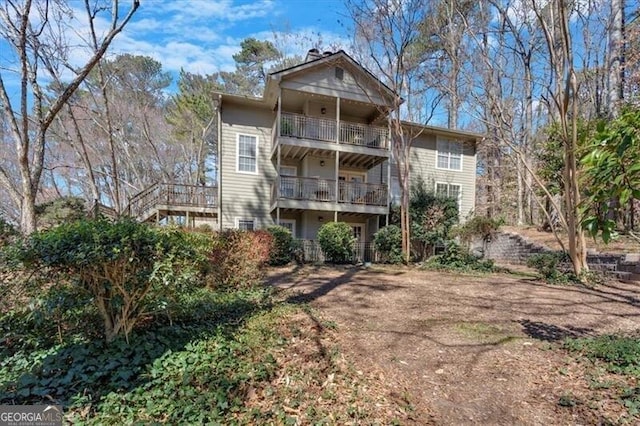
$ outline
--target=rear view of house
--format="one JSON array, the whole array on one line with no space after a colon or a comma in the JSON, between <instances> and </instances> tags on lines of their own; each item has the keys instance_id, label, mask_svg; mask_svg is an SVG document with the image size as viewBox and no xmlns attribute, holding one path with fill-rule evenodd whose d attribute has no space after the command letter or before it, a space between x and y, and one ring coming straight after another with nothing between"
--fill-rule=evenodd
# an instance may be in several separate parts
<instances>
[{"instance_id":1,"label":"rear view of house","mask_svg":"<svg viewBox=\"0 0 640 426\"><path fill-rule=\"evenodd\" d=\"M296 238L314 240L322 224L331 221L342 221L351 224L355 236L360 242L369 241L377 230L387 222L390 204L399 193L386 115L391 107L392 92L378 80L343 51L320 54L313 49L302 64L271 74L268 78L263 96L259 98L220 94L219 145L219 182L218 224L220 228L256 229L276 224L289 228ZM411 161L411 179L420 177L437 192L458 198L462 218L474 208L476 167L475 145L480 135L408 123L408 126L421 127L420 136L415 140Z\"/></svg>"}]
</instances>

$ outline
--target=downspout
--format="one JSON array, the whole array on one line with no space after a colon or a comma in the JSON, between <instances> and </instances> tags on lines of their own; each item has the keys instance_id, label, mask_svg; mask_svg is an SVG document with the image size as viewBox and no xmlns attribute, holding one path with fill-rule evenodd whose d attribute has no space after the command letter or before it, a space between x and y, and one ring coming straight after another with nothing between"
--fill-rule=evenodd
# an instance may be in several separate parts
<instances>
[{"instance_id":1,"label":"downspout","mask_svg":"<svg viewBox=\"0 0 640 426\"><path fill-rule=\"evenodd\" d=\"M218 93L218 104L216 108L217 120L217 157L216 161L217 163L216 171L217 175L218 197L218 215L219 229L221 232L223 228L222 213L222 175L221 170L222 160L221 162L222 154L222 140L221 117L221 113L222 95Z\"/></svg>"}]
</instances>

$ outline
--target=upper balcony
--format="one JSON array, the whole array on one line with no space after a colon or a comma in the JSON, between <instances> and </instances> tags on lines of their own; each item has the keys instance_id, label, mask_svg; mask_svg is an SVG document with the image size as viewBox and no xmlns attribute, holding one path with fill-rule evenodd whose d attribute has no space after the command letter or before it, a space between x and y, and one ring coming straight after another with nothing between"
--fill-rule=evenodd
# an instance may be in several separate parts
<instances>
[{"instance_id":1,"label":"upper balcony","mask_svg":"<svg viewBox=\"0 0 640 426\"><path fill-rule=\"evenodd\" d=\"M389 157L389 133L387 128L346 121L307 116L301 114L282 112L280 120L279 132L274 128L273 144L274 150L279 142L284 146L303 147L335 151L340 150L359 154ZM283 155L286 156L290 150L286 150Z\"/></svg>"}]
</instances>

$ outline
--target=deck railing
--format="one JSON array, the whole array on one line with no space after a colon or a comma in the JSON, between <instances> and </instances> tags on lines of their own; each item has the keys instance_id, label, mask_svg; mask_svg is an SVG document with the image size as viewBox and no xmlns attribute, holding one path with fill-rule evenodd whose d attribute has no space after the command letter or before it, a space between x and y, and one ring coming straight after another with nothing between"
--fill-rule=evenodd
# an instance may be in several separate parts
<instances>
[{"instance_id":1,"label":"deck railing","mask_svg":"<svg viewBox=\"0 0 640 426\"><path fill-rule=\"evenodd\" d=\"M335 180L331 180L318 178L286 176L279 176L275 186L276 191L275 196L279 198L315 201L336 201Z\"/></svg>"},{"instance_id":2,"label":"deck railing","mask_svg":"<svg viewBox=\"0 0 640 426\"><path fill-rule=\"evenodd\" d=\"M336 121L327 119L306 116L301 114L287 113L283 112L281 115L280 136L287 137L301 138L329 142L336 142L336 130L338 126ZM341 121L339 127L339 143L363 146L372 148L385 149L389 146L388 144L389 136L387 128L367 125L364 124Z\"/></svg>"},{"instance_id":3,"label":"deck railing","mask_svg":"<svg viewBox=\"0 0 640 426\"><path fill-rule=\"evenodd\" d=\"M279 176L272 188L271 199L273 203L277 199L289 199L309 201L324 201L366 205L375 206L387 206L387 186L383 184L360 183L340 181L338 185L338 194L336 194L336 181L328 179L290 176Z\"/></svg>"},{"instance_id":4,"label":"deck railing","mask_svg":"<svg viewBox=\"0 0 640 426\"><path fill-rule=\"evenodd\" d=\"M339 183L339 196L338 201L344 203L359 204L379 206L385 206L388 204L387 195L387 185L341 181Z\"/></svg>"},{"instance_id":5,"label":"deck railing","mask_svg":"<svg viewBox=\"0 0 640 426\"><path fill-rule=\"evenodd\" d=\"M299 114L281 113L281 136L285 136L310 139L322 141L336 142L336 121L325 119L305 116Z\"/></svg>"},{"instance_id":6,"label":"deck railing","mask_svg":"<svg viewBox=\"0 0 640 426\"><path fill-rule=\"evenodd\" d=\"M128 208L128 212L130 216L139 218L148 214L159 205L196 207L211 208L217 206L217 187L185 184L163 183L156 183L137 194L131 198Z\"/></svg>"}]
</instances>

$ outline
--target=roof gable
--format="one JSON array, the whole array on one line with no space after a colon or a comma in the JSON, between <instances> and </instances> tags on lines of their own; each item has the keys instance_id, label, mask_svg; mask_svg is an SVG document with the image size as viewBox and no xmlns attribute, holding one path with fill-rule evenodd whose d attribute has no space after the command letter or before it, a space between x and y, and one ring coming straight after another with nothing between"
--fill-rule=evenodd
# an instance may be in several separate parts
<instances>
[{"instance_id":1,"label":"roof gable","mask_svg":"<svg viewBox=\"0 0 640 426\"><path fill-rule=\"evenodd\" d=\"M391 106L395 98L395 93L387 86L342 50L340 51L269 74L265 95L279 83L281 87L324 94L330 96L337 96L363 102Z\"/></svg>"}]
</instances>

